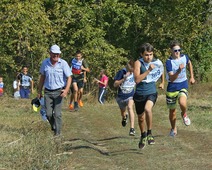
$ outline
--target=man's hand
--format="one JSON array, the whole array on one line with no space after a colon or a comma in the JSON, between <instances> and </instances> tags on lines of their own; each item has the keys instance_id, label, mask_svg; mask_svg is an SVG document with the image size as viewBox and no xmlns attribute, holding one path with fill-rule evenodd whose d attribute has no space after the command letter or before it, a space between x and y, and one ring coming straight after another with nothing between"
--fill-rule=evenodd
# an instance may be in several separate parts
<instances>
[{"instance_id":1,"label":"man's hand","mask_svg":"<svg viewBox=\"0 0 212 170\"><path fill-rule=\"evenodd\" d=\"M68 93L68 91L64 89L62 90L61 91L61 95L60 96L62 97L66 97Z\"/></svg>"}]
</instances>

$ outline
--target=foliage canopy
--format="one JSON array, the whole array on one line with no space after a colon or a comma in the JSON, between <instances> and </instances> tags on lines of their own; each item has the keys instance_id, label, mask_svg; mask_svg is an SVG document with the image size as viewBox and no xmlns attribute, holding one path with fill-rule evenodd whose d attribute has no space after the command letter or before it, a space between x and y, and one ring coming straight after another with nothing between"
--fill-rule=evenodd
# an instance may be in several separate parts
<instances>
[{"instance_id":1,"label":"foliage canopy","mask_svg":"<svg viewBox=\"0 0 212 170\"><path fill-rule=\"evenodd\" d=\"M187 53L193 62L196 78L200 81L210 81L212 70L211 58L212 54L211 35L211 5L210 0L189 0L185 1L179 0L172 1L172 0L104 0L71 0L73 1L65 0L61 1L57 0L43 0L31 1L16 0L12 2L7 0L0 1L0 28L1 62L0 73L5 79L6 83L11 83L13 78L14 73L18 72L23 65L28 65L35 79L37 79L40 65L42 60L48 56L48 50L51 45L56 43L62 48L62 56L68 63L73 56L74 52L78 49L82 50L88 62L91 69L91 73L89 77L97 76L101 68L106 69L111 81L116 73L130 57L136 59L139 57L137 49L142 43L147 42L153 44L156 50L156 55L164 62L169 54L169 50L168 45L170 40L175 39L179 40L183 46L183 52Z\"/></svg>"}]
</instances>

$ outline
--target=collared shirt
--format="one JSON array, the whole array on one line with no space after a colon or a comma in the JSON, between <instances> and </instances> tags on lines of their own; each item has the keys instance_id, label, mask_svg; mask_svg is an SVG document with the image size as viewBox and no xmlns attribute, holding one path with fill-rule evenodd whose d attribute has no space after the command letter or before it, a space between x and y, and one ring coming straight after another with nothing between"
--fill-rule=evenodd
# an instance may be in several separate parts
<instances>
[{"instance_id":1,"label":"collared shirt","mask_svg":"<svg viewBox=\"0 0 212 170\"><path fill-rule=\"evenodd\" d=\"M69 66L67 62L64 60L60 58L59 58L58 62L54 65L51 64L50 58L46 58L42 63L40 70L41 75L45 75L44 87L50 90L53 90L65 87L66 86L67 78L67 77L71 76L71 71Z\"/></svg>"}]
</instances>

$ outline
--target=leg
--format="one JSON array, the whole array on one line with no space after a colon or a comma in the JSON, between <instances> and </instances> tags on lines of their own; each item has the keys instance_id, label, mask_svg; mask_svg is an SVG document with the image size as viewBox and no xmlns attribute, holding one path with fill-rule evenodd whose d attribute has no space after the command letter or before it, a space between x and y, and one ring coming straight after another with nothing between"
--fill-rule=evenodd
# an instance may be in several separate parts
<instances>
[{"instance_id":1,"label":"leg","mask_svg":"<svg viewBox=\"0 0 212 170\"><path fill-rule=\"evenodd\" d=\"M30 89L25 89L25 97L28 98L29 98L30 94Z\"/></svg>"},{"instance_id":2,"label":"leg","mask_svg":"<svg viewBox=\"0 0 212 170\"><path fill-rule=\"evenodd\" d=\"M186 112L187 106L187 95L183 94L185 95L180 95L179 98L179 103L181 110L181 115L183 119L184 124L187 126L189 126L191 123L190 119L188 117ZM179 93L182 94L184 93Z\"/></svg>"},{"instance_id":3,"label":"leg","mask_svg":"<svg viewBox=\"0 0 212 170\"><path fill-rule=\"evenodd\" d=\"M138 124L140 129L141 135L141 136L138 146L141 150L142 149L146 146L147 136L145 128L146 126L146 117L144 109L146 104L146 96L141 97L139 98L138 96L139 101L136 101L137 96L134 95L134 97L135 107L138 119Z\"/></svg>"},{"instance_id":4,"label":"leg","mask_svg":"<svg viewBox=\"0 0 212 170\"><path fill-rule=\"evenodd\" d=\"M61 92L61 90L57 91L55 91L54 94L54 114L53 114L55 121L55 126L56 128L55 135L60 135L62 124L62 116L61 112L62 108L62 102L63 98L60 96Z\"/></svg>"},{"instance_id":5,"label":"leg","mask_svg":"<svg viewBox=\"0 0 212 170\"><path fill-rule=\"evenodd\" d=\"M70 100L69 109L72 110L74 109L73 104L72 104L74 100L74 91L72 85L70 89L71 92L70 96Z\"/></svg>"},{"instance_id":6,"label":"leg","mask_svg":"<svg viewBox=\"0 0 212 170\"><path fill-rule=\"evenodd\" d=\"M153 120L152 115L153 117L152 109L155 103L156 103L157 97L157 93L149 95L146 103L145 106L146 119L147 125L147 140L149 145L155 144L155 141L153 136L152 135L152 118Z\"/></svg>"},{"instance_id":7,"label":"leg","mask_svg":"<svg viewBox=\"0 0 212 170\"><path fill-rule=\"evenodd\" d=\"M176 104L178 97L179 91L175 91L177 92L167 92L166 95L166 100L167 106L169 109L169 119L171 127L171 130L169 135L173 137L177 134L176 119Z\"/></svg>"},{"instance_id":8,"label":"leg","mask_svg":"<svg viewBox=\"0 0 212 170\"><path fill-rule=\"evenodd\" d=\"M78 84L78 89L79 87L78 94L78 103L80 107L83 107L82 97L83 93L83 88L84 84L82 80L80 80L80 82Z\"/></svg>"},{"instance_id":9,"label":"leg","mask_svg":"<svg viewBox=\"0 0 212 170\"><path fill-rule=\"evenodd\" d=\"M154 105L155 104L151 101L149 99L146 103L145 108L146 120L147 126L147 130L151 132L150 133L151 135L152 125L152 109Z\"/></svg>"},{"instance_id":10,"label":"leg","mask_svg":"<svg viewBox=\"0 0 212 170\"><path fill-rule=\"evenodd\" d=\"M104 104L104 100L105 88L99 88L99 93L98 100L100 104Z\"/></svg>"},{"instance_id":11,"label":"leg","mask_svg":"<svg viewBox=\"0 0 212 170\"><path fill-rule=\"evenodd\" d=\"M74 102L74 110L77 111L79 109L78 104L78 100L77 102L78 96L78 89L77 82L73 82L72 86L73 84L73 88L74 92L73 90L74 94L73 92Z\"/></svg>"},{"instance_id":12,"label":"leg","mask_svg":"<svg viewBox=\"0 0 212 170\"><path fill-rule=\"evenodd\" d=\"M141 134L145 133L147 131L145 129L146 125L145 118L146 120L145 116L146 118L145 113L144 111L143 113L138 115L138 123L140 130Z\"/></svg>"},{"instance_id":13,"label":"leg","mask_svg":"<svg viewBox=\"0 0 212 170\"><path fill-rule=\"evenodd\" d=\"M20 91L20 97L23 98L24 98L25 94L24 96L24 90L21 86Z\"/></svg>"},{"instance_id":14,"label":"leg","mask_svg":"<svg viewBox=\"0 0 212 170\"><path fill-rule=\"evenodd\" d=\"M186 112L187 106L187 97L185 96L180 96L179 99L179 103L181 110L182 117Z\"/></svg>"},{"instance_id":15,"label":"leg","mask_svg":"<svg viewBox=\"0 0 212 170\"><path fill-rule=\"evenodd\" d=\"M53 98L52 100L51 92L47 91L45 91L44 99L46 114L48 120L51 126L51 128L55 133L55 121L53 115Z\"/></svg>"},{"instance_id":16,"label":"leg","mask_svg":"<svg viewBox=\"0 0 212 170\"><path fill-rule=\"evenodd\" d=\"M170 109L169 112L169 118L171 126L171 129L174 130L175 136L177 134L176 121L176 109Z\"/></svg>"},{"instance_id":17,"label":"leg","mask_svg":"<svg viewBox=\"0 0 212 170\"><path fill-rule=\"evenodd\" d=\"M75 82L71 85L73 85L73 96L74 102L77 102L78 94L78 87L76 82Z\"/></svg>"},{"instance_id":18,"label":"leg","mask_svg":"<svg viewBox=\"0 0 212 170\"><path fill-rule=\"evenodd\" d=\"M130 128L133 128L134 130L134 115L133 106L134 102L133 99L130 99L128 102L128 107L127 105L129 114L130 122Z\"/></svg>"},{"instance_id":19,"label":"leg","mask_svg":"<svg viewBox=\"0 0 212 170\"><path fill-rule=\"evenodd\" d=\"M120 109L122 118L122 126L125 127L127 123L127 117L128 115L126 113L126 107L124 107Z\"/></svg>"}]
</instances>

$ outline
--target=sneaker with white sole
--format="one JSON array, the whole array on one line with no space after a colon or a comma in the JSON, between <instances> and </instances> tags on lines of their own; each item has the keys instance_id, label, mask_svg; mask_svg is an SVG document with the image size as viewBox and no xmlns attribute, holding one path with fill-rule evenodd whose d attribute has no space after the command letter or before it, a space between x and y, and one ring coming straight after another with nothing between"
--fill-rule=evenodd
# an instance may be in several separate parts
<instances>
[{"instance_id":1,"label":"sneaker with white sole","mask_svg":"<svg viewBox=\"0 0 212 170\"><path fill-rule=\"evenodd\" d=\"M131 136L135 136L135 129L134 128L130 128L129 135Z\"/></svg>"},{"instance_id":2,"label":"sneaker with white sole","mask_svg":"<svg viewBox=\"0 0 212 170\"><path fill-rule=\"evenodd\" d=\"M183 115L182 114L183 121L186 126L188 126L192 123L191 122L189 118L186 113Z\"/></svg>"},{"instance_id":3,"label":"sneaker with white sole","mask_svg":"<svg viewBox=\"0 0 212 170\"><path fill-rule=\"evenodd\" d=\"M169 135L169 136L174 137L178 134L173 130L175 129L171 129Z\"/></svg>"},{"instance_id":4,"label":"sneaker with white sole","mask_svg":"<svg viewBox=\"0 0 212 170\"><path fill-rule=\"evenodd\" d=\"M155 143L154 137L152 135L148 135L147 138L148 144L150 145L154 145Z\"/></svg>"}]
</instances>

